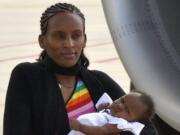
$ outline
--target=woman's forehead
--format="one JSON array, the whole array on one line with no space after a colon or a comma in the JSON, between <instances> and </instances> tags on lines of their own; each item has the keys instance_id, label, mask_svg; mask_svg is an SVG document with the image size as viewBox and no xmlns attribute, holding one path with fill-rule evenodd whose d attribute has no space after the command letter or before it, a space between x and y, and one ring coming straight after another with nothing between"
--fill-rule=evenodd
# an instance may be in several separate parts
<instances>
[{"instance_id":1,"label":"woman's forehead","mask_svg":"<svg viewBox=\"0 0 180 135\"><path fill-rule=\"evenodd\" d=\"M80 29L83 29L84 26L82 25L84 25L83 20L81 17L76 14L68 12L61 12L59 13L58 13L51 18L48 23L48 27L52 28L56 27L63 28L68 28L72 26L72 27L76 27Z\"/></svg>"}]
</instances>

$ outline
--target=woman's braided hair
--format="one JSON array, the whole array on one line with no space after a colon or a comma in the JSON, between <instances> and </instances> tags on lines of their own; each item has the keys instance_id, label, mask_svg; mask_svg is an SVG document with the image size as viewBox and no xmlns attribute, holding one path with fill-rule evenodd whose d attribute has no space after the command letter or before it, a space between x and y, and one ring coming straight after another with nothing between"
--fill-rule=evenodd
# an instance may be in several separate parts
<instances>
[{"instance_id":1,"label":"woman's braided hair","mask_svg":"<svg viewBox=\"0 0 180 135\"><path fill-rule=\"evenodd\" d=\"M61 12L68 12L78 15L83 21L84 33L85 31L85 18L83 13L75 6L71 4L67 3L56 3L56 4L49 7L43 12L41 18L40 23L41 35L45 35L47 32L48 27L48 23L51 18L57 14ZM79 62L82 66L83 66L87 68L89 65L89 61L85 55L84 54L83 49L80 57ZM44 50L43 50L40 55L38 59L38 61L40 61L44 60L44 59L47 55L46 51Z\"/></svg>"}]
</instances>

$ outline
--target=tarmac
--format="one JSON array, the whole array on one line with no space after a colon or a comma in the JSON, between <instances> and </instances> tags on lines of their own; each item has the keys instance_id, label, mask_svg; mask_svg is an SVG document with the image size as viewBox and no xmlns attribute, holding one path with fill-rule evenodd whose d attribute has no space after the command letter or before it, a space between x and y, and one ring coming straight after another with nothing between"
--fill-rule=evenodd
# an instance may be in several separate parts
<instances>
[{"instance_id":1,"label":"tarmac","mask_svg":"<svg viewBox=\"0 0 180 135\"><path fill-rule=\"evenodd\" d=\"M31 62L35 61L41 51L41 50L38 44L38 36L40 32L39 22L41 14L46 8L52 4L59 2L58 0L36 0L32 1L24 0L0 0L0 15L1 19L0 24L0 135L2 135L3 121L4 107L6 92L8 85L9 79L11 72L15 65L19 63L28 61ZM129 84L130 80L120 60L116 51L108 29L100 0L61 0L61 2L65 2L74 4L80 8L85 15L86 21L87 47L86 45L85 53L90 61L90 69L94 69L103 71L110 75L114 80L120 84L123 89L127 92L129 91Z\"/></svg>"}]
</instances>

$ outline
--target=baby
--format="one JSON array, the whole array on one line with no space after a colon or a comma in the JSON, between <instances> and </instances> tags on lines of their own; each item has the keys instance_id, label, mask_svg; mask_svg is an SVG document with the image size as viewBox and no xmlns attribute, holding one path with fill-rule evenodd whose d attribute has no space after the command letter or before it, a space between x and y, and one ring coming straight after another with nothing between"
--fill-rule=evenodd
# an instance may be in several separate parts
<instances>
[{"instance_id":1,"label":"baby","mask_svg":"<svg viewBox=\"0 0 180 135\"><path fill-rule=\"evenodd\" d=\"M108 123L108 124L112 124L119 132L124 131L129 131L136 135L139 135L144 126L144 124L136 121L144 121L149 120L153 117L154 113L154 104L151 97L148 95L144 93L140 92L130 92L130 93L123 96L116 100L109 106L105 109L99 112L91 113L82 115L77 118L77 120L71 121L70 122L71 129L74 129L67 135L79 135L90 134L95 130L98 128L98 130L103 130L104 134L108 134L108 131L104 125Z\"/></svg>"}]
</instances>

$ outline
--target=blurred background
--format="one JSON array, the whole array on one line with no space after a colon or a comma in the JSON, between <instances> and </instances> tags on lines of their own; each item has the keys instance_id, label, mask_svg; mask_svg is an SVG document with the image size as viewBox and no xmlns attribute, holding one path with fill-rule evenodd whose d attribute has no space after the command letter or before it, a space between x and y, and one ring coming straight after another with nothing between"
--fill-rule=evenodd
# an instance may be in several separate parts
<instances>
[{"instance_id":1,"label":"blurred background","mask_svg":"<svg viewBox=\"0 0 180 135\"><path fill-rule=\"evenodd\" d=\"M110 75L114 79L120 84L123 89L127 92L129 91L129 87L130 81L128 76L122 65L114 46L108 29L101 4L101 0L37 0L33 1L25 0L0 0L0 56L0 135L2 135L3 118L5 98L7 88L11 72L15 65L19 63L27 61L31 62L35 61L41 51L41 50L38 44L38 36L40 32L39 22L42 12L49 6L58 2L65 2L74 4L81 9L85 16L86 20L86 24L87 44L85 52L90 61L90 69L95 69L103 71Z\"/></svg>"}]
</instances>

